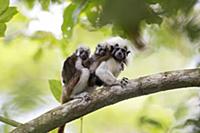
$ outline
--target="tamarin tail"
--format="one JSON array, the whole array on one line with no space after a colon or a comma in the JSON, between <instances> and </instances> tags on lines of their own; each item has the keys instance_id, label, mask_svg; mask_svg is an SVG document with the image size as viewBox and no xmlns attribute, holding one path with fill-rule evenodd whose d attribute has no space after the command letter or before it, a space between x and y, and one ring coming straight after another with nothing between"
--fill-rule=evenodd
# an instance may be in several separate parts
<instances>
[{"instance_id":1,"label":"tamarin tail","mask_svg":"<svg viewBox=\"0 0 200 133\"><path fill-rule=\"evenodd\" d=\"M58 128L58 133L64 133L64 131L65 125L62 126Z\"/></svg>"}]
</instances>

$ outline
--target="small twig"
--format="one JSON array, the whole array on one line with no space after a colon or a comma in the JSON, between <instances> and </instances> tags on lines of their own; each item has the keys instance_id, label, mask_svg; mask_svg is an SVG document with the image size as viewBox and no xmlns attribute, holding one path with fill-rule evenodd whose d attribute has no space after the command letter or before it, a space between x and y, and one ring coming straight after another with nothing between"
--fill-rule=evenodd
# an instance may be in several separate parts
<instances>
[{"instance_id":1,"label":"small twig","mask_svg":"<svg viewBox=\"0 0 200 133\"><path fill-rule=\"evenodd\" d=\"M2 116L0 116L0 121L9 125L16 127L21 126L19 125L23 124L16 121L6 118Z\"/></svg>"},{"instance_id":2,"label":"small twig","mask_svg":"<svg viewBox=\"0 0 200 133\"><path fill-rule=\"evenodd\" d=\"M80 133L83 133L83 117L81 117L80 120Z\"/></svg>"}]
</instances>

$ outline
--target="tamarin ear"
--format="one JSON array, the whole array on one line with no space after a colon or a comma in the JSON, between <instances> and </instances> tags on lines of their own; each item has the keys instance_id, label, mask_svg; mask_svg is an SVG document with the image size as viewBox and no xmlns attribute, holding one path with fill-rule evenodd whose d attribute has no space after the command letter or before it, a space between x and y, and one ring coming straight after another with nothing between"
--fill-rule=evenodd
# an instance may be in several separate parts
<instances>
[{"instance_id":1,"label":"tamarin ear","mask_svg":"<svg viewBox=\"0 0 200 133\"><path fill-rule=\"evenodd\" d=\"M114 46L112 44L110 47L110 52L112 53L114 49Z\"/></svg>"},{"instance_id":2,"label":"tamarin ear","mask_svg":"<svg viewBox=\"0 0 200 133\"><path fill-rule=\"evenodd\" d=\"M89 48L87 51L90 56L90 54L91 52Z\"/></svg>"},{"instance_id":3,"label":"tamarin ear","mask_svg":"<svg viewBox=\"0 0 200 133\"><path fill-rule=\"evenodd\" d=\"M79 54L79 49L76 49L75 53L77 57L78 55L79 57L80 52Z\"/></svg>"},{"instance_id":4,"label":"tamarin ear","mask_svg":"<svg viewBox=\"0 0 200 133\"><path fill-rule=\"evenodd\" d=\"M127 51L127 55L131 53L131 51Z\"/></svg>"},{"instance_id":5,"label":"tamarin ear","mask_svg":"<svg viewBox=\"0 0 200 133\"><path fill-rule=\"evenodd\" d=\"M127 50L127 46L125 46L124 49Z\"/></svg>"}]
</instances>

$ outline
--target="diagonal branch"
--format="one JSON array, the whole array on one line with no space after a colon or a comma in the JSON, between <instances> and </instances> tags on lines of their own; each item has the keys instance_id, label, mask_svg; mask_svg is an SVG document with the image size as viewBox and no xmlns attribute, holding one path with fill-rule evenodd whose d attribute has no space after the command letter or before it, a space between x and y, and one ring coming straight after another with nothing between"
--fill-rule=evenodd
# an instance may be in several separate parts
<instances>
[{"instance_id":1,"label":"diagonal branch","mask_svg":"<svg viewBox=\"0 0 200 133\"><path fill-rule=\"evenodd\" d=\"M131 98L141 96L158 92L163 91L186 87L200 87L200 69L187 69L189 70L184 70L165 72L148 76L143 77L136 79L130 80L130 83L124 88L117 86L109 88L103 88L94 90L88 94L90 95L90 100L82 99L84 100L78 99L73 100L46 113L20 126L11 132L14 133L44 133L49 131L53 129L66 123L81 117L82 116L101 108L109 105L114 104L120 101Z\"/></svg>"}]
</instances>

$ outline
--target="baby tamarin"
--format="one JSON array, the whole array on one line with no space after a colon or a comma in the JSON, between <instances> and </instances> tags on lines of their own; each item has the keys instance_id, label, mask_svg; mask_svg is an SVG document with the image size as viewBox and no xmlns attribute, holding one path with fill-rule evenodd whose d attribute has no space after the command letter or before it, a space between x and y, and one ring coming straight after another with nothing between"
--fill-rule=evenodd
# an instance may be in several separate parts
<instances>
[{"instance_id":1,"label":"baby tamarin","mask_svg":"<svg viewBox=\"0 0 200 133\"><path fill-rule=\"evenodd\" d=\"M104 61L109 60L107 59L111 58L111 54L109 46L105 43L102 43L97 45L94 53L90 59L89 58L89 63L90 77L88 81L88 85L89 87L93 86L97 86L95 85L99 86L103 85L103 82L100 80L98 78L95 74L95 72L98 66Z\"/></svg>"}]
</instances>

